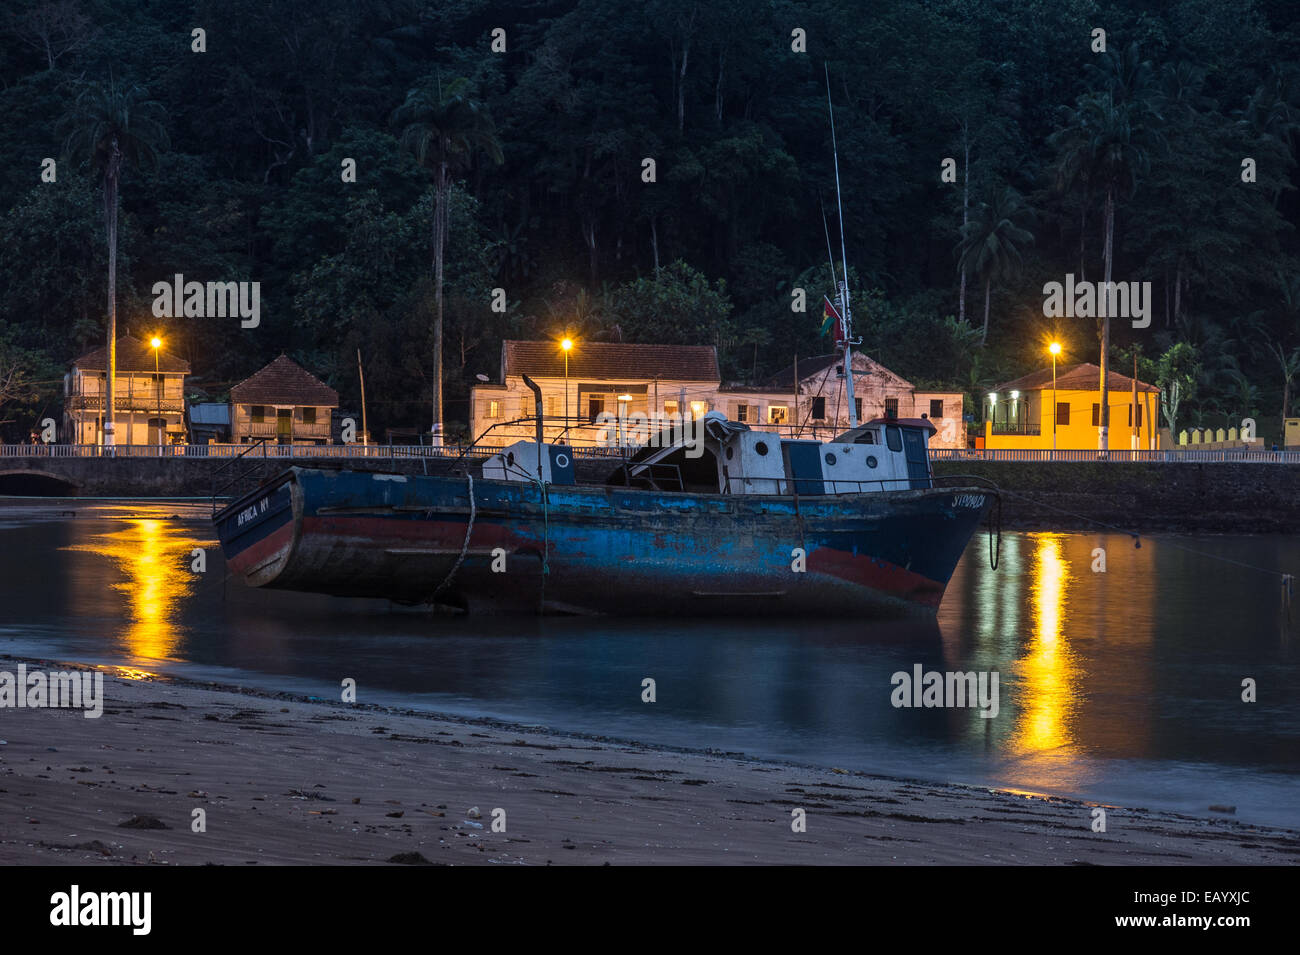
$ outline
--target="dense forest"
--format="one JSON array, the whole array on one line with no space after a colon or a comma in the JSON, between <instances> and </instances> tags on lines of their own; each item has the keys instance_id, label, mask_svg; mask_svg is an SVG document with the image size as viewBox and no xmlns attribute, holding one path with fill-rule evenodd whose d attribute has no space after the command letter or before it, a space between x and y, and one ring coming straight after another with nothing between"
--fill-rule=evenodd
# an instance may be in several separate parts
<instances>
[{"instance_id":1,"label":"dense forest","mask_svg":"<svg viewBox=\"0 0 1300 955\"><path fill-rule=\"evenodd\" d=\"M68 361L105 341L111 253L116 260L117 330L161 335L193 368L189 391L212 399L283 351L339 389L345 408L359 407L357 349L363 355L371 428L428 427L439 350L448 430L463 429L475 375L497 376L503 336L717 344L725 379L755 382L799 357L828 353L819 300L832 289L827 244L841 251L826 86L835 109L846 247L858 332L869 355L921 385L961 388L973 414L990 385L1047 365L1046 342L1060 339L1066 363L1100 360L1096 319L1044 317L1044 283L1075 279L1151 282L1151 327L1110 322L1109 362L1178 394L1177 426L1222 425L1255 416L1265 437L1276 436L1300 370L1297 150L1300 145L1300 4L1285 0L530 0L8 0L0 21L0 408L8 436L57 411ZM262 319L255 329L228 318L155 318L153 284L178 274L192 281L259 281Z\"/></svg>"}]
</instances>

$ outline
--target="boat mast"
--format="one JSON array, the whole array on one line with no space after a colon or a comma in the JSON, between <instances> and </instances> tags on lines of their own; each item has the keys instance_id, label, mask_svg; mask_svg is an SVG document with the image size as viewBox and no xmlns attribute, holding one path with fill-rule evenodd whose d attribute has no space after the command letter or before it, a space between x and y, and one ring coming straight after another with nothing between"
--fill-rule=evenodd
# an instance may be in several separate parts
<instances>
[{"instance_id":1,"label":"boat mast","mask_svg":"<svg viewBox=\"0 0 1300 955\"><path fill-rule=\"evenodd\" d=\"M857 418L850 338L851 332L851 316L847 275L847 260L844 231L837 147L833 119L833 106L829 81L828 65L824 64L827 88L837 196L837 206L841 235L842 257L844 279L838 283L838 289L841 308L841 339L843 368L846 380L846 392L850 428L856 428L859 422Z\"/></svg>"}]
</instances>

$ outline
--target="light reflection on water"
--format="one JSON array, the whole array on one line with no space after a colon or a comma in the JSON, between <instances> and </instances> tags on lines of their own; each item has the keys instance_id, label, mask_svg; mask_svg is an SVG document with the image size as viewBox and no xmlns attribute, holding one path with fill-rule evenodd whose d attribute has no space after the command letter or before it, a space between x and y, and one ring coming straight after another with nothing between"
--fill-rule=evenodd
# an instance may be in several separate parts
<instances>
[{"instance_id":1,"label":"light reflection on water","mask_svg":"<svg viewBox=\"0 0 1300 955\"><path fill-rule=\"evenodd\" d=\"M212 544L193 535L193 529L178 522L158 517L143 518L129 517L121 521L117 529L92 537L88 542L70 545L67 550L93 554L111 560L119 578L112 583L112 588L123 596L126 625L120 634L126 650L134 660L171 660L181 636L180 611L182 602L193 594L197 574L190 569L193 561L192 550Z\"/></svg>"},{"instance_id":2,"label":"light reflection on water","mask_svg":"<svg viewBox=\"0 0 1300 955\"><path fill-rule=\"evenodd\" d=\"M1145 539L1139 549L1125 536L1085 533L1016 533L1003 538L999 568L990 571L985 538L973 539L936 620L810 622L448 618L361 601L251 590L226 575L208 524L171 505L79 506L76 518L25 520L7 511L0 526L0 653L32 653L337 697L342 678L357 678L360 698L668 744L735 751L805 762L1204 812L1209 803L1238 804L1241 817L1300 825L1300 709L1295 644L1279 629L1277 578L1215 563L1184 546L1283 571L1300 568L1300 542L1281 538ZM1001 714L991 721L970 710L896 709L889 704L892 674L920 663L926 670L998 671ZM1248 676L1260 681L1260 703L1242 704L1239 681ZM658 681L658 703L641 704L639 683L647 675ZM190 571L193 549L206 548L207 572ZM1106 572L1094 572L1096 548L1105 548Z\"/></svg>"}]
</instances>

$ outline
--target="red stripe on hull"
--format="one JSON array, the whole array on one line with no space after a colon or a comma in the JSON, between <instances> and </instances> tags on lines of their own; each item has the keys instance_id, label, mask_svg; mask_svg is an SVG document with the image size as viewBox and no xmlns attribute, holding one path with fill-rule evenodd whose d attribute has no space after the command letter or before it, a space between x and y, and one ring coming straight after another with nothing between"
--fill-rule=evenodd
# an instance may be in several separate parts
<instances>
[{"instance_id":1,"label":"red stripe on hull","mask_svg":"<svg viewBox=\"0 0 1300 955\"><path fill-rule=\"evenodd\" d=\"M856 555L822 546L808 555L808 569L813 572L825 574L855 585L867 587L880 592L897 596L910 602L929 607L938 608L947 585L932 580L922 575L865 555Z\"/></svg>"},{"instance_id":2,"label":"red stripe on hull","mask_svg":"<svg viewBox=\"0 0 1300 955\"><path fill-rule=\"evenodd\" d=\"M293 537L293 522L289 521L268 536L246 548L228 562L229 570L246 576L250 570L262 564L291 545Z\"/></svg>"}]
</instances>

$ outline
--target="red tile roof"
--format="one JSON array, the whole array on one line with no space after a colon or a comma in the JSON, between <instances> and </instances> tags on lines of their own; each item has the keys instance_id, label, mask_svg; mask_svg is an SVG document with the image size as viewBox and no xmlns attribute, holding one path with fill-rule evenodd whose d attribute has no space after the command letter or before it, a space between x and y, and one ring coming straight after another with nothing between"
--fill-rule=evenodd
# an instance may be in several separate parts
<instances>
[{"instance_id":1,"label":"red tile roof","mask_svg":"<svg viewBox=\"0 0 1300 955\"><path fill-rule=\"evenodd\" d=\"M1058 368L1056 378L1056 386L1059 390L1100 391L1100 367L1091 363L1082 363L1066 369ZM1026 391L1050 389L1052 385L1052 370L1051 367L996 386L993 390L997 392L1012 390ZM1107 378L1108 390L1132 392L1133 379L1111 370ZM1139 380L1137 387L1140 392L1157 393L1159 388Z\"/></svg>"},{"instance_id":2,"label":"red tile roof","mask_svg":"<svg viewBox=\"0 0 1300 955\"><path fill-rule=\"evenodd\" d=\"M118 373L131 372L154 372L155 366L154 350L150 344L128 335L123 335L117 339L115 368ZM73 366L84 371L106 370L108 362L107 355L107 344L74 360ZM188 362L173 355L160 347L157 365L159 372L166 374L190 374L190 366Z\"/></svg>"},{"instance_id":3,"label":"red tile roof","mask_svg":"<svg viewBox=\"0 0 1300 955\"><path fill-rule=\"evenodd\" d=\"M569 353L568 378L588 380L664 379L718 383L720 378L715 347L711 346L684 346L578 341ZM503 341L503 376L527 374L533 377L562 378L565 374L565 355L555 341L511 341Z\"/></svg>"},{"instance_id":4,"label":"red tile roof","mask_svg":"<svg viewBox=\"0 0 1300 955\"><path fill-rule=\"evenodd\" d=\"M286 356L282 355L269 364L231 389L231 403L250 404L290 404L304 406L338 407L338 393Z\"/></svg>"}]
</instances>

